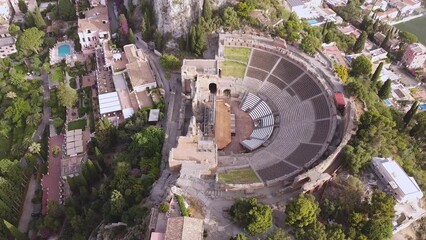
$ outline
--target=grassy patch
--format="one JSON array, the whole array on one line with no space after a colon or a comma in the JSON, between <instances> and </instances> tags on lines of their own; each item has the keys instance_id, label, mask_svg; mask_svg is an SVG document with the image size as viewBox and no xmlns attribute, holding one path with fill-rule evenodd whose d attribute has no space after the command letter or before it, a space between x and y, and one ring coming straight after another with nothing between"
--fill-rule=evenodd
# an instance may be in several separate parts
<instances>
[{"instance_id":1,"label":"grassy patch","mask_svg":"<svg viewBox=\"0 0 426 240\"><path fill-rule=\"evenodd\" d=\"M222 75L225 76L234 77L243 78L245 73L246 67L246 65L236 62L228 61L224 61L220 63L222 71Z\"/></svg>"},{"instance_id":2,"label":"grassy patch","mask_svg":"<svg viewBox=\"0 0 426 240\"><path fill-rule=\"evenodd\" d=\"M84 130L86 126L86 119L82 119L74 121L68 123L68 131L74 130L77 129L82 129Z\"/></svg>"},{"instance_id":3,"label":"grassy patch","mask_svg":"<svg viewBox=\"0 0 426 240\"><path fill-rule=\"evenodd\" d=\"M224 52L224 56L226 59L230 59L240 61L246 63L248 63L250 56L251 50L250 48L236 47L225 47Z\"/></svg>"},{"instance_id":4,"label":"grassy patch","mask_svg":"<svg viewBox=\"0 0 426 240\"><path fill-rule=\"evenodd\" d=\"M219 182L223 183L236 184L247 184L259 182L259 180L257 176L254 171L250 168L242 168L244 169L231 170L227 172L221 173L219 173Z\"/></svg>"}]
</instances>

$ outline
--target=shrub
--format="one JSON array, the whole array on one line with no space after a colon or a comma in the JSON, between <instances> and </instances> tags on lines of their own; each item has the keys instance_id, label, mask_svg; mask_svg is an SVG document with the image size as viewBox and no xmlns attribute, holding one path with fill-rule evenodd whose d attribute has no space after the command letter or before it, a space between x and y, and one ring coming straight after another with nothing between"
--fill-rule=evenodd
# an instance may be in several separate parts
<instances>
[{"instance_id":1,"label":"shrub","mask_svg":"<svg viewBox=\"0 0 426 240\"><path fill-rule=\"evenodd\" d=\"M185 205L184 199L181 195L177 195L177 193L175 196L178 202L182 217L183 216L189 216L188 210L187 209Z\"/></svg>"},{"instance_id":2,"label":"shrub","mask_svg":"<svg viewBox=\"0 0 426 240\"><path fill-rule=\"evenodd\" d=\"M164 202L165 203L161 203L159 209L161 212L165 213L169 211L169 204Z\"/></svg>"}]
</instances>

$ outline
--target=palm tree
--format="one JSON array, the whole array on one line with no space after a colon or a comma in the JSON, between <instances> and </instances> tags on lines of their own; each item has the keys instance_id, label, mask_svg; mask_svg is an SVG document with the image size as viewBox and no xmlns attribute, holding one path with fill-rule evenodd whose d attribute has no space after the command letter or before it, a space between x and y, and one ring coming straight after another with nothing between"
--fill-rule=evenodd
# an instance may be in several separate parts
<instances>
[{"instance_id":1,"label":"palm tree","mask_svg":"<svg viewBox=\"0 0 426 240\"><path fill-rule=\"evenodd\" d=\"M38 142L34 142L29 146L29 150L32 154L36 154L39 155L41 150L41 144L37 143Z\"/></svg>"}]
</instances>

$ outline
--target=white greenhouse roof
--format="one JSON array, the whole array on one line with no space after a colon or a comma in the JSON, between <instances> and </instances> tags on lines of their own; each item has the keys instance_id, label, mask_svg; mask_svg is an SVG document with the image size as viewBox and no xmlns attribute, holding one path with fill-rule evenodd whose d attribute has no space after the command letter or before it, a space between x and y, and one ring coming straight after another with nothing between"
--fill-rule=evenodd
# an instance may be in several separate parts
<instances>
[{"instance_id":1,"label":"white greenhouse roof","mask_svg":"<svg viewBox=\"0 0 426 240\"><path fill-rule=\"evenodd\" d=\"M110 93L101 94L98 96L99 98L100 114L104 114L113 112L120 111L122 110L119 98L117 92L108 92Z\"/></svg>"}]
</instances>

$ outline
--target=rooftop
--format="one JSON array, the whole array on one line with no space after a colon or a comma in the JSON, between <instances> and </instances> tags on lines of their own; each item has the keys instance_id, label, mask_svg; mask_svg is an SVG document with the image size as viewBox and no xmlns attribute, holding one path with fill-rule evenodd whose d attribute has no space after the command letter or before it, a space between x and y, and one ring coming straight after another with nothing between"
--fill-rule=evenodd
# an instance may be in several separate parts
<instances>
[{"instance_id":1,"label":"rooftop","mask_svg":"<svg viewBox=\"0 0 426 240\"><path fill-rule=\"evenodd\" d=\"M9 34L0 34L0 47L7 46L15 44L15 38L13 37Z\"/></svg>"},{"instance_id":2,"label":"rooftop","mask_svg":"<svg viewBox=\"0 0 426 240\"><path fill-rule=\"evenodd\" d=\"M298 6L302 6L304 5L303 1L299 0L286 0L289 6L292 7Z\"/></svg>"},{"instance_id":3,"label":"rooftop","mask_svg":"<svg viewBox=\"0 0 426 240\"><path fill-rule=\"evenodd\" d=\"M381 166L382 169L388 173L391 178L389 184L394 188L399 188L405 195L412 194L419 192L421 192L421 189L413 178L408 176L407 174L401 167L398 163L393 160L389 158L385 159L386 158L378 158L376 157L372 160L375 165ZM423 196L423 193L420 194Z\"/></svg>"},{"instance_id":4,"label":"rooftop","mask_svg":"<svg viewBox=\"0 0 426 240\"><path fill-rule=\"evenodd\" d=\"M100 113L101 115L104 114L119 111L121 111L122 108L121 107L120 101L117 92L108 92L110 93L99 94L98 99L99 97L99 103Z\"/></svg>"},{"instance_id":5,"label":"rooftop","mask_svg":"<svg viewBox=\"0 0 426 240\"><path fill-rule=\"evenodd\" d=\"M126 65L127 73L130 79L130 81L134 89L140 86L151 83L155 83L155 80L151 70L147 59L140 48L138 50L134 44L124 45L124 51L127 59L129 63Z\"/></svg>"},{"instance_id":6,"label":"rooftop","mask_svg":"<svg viewBox=\"0 0 426 240\"><path fill-rule=\"evenodd\" d=\"M110 30L109 19L108 14L108 10L106 6L98 6L94 8L89 10L85 13L85 18L83 19L78 19L78 25L79 29L84 30L82 31L87 30L105 32L109 32Z\"/></svg>"},{"instance_id":7,"label":"rooftop","mask_svg":"<svg viewBox=\"0 0 426 240\"><path fill-rule=\"evenodd\" d=\"M151 122L155 122L159 120L160 112L160 110L158 109L151 109L149 113L149 116L148 121Z\"/></svg>"},{"instance_id":8,"label":"rooftop","mask_svg":"<svg viewBox=\"0 0 426 240\"><path fill-rule=\"evenodd\" d=\"M203 240L203 220L189 217L172 217L167 220L167 226L165 235L165 239L170 240Z\"/></svg>"}]
</instances>

